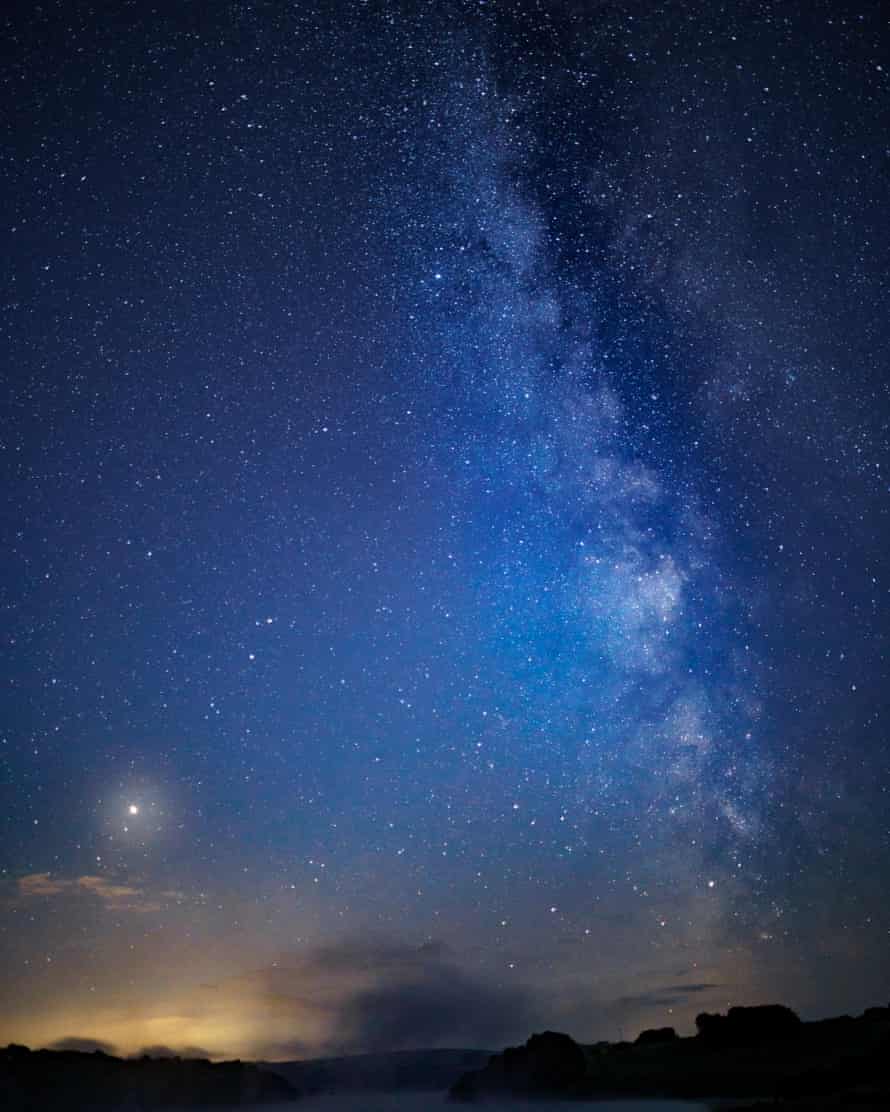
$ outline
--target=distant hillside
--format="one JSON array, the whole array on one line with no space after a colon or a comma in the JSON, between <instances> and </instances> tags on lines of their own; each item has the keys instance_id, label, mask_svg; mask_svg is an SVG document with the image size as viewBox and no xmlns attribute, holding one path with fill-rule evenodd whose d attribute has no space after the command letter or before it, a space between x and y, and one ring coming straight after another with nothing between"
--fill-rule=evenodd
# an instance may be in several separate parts
<instances>
[{"instance_id":1,"label":"distant hillside","mask_svg":"<svg viewBox=\"0 0 890 1112\"><path fill-rule=\"evenodd\" d=\"M532 1036L524 1046L508 1048L479 1070L466 1073L450 1089L453 1099L466 1101L503 1096L589 1099L623 1096L648 1097L705 1097L766 1098L790 1109L890 1109L890 1008L870 1008L859 1018L847 1016L804 1024L792 1010L778 1004L761 1007L731 1008L726 1016L703 1013L697 1019L698 1035L680 1039L671 1027L643 1032L634 1043L580 1045L564 1033L546 1032Z\"/></svg>"},{"instance_id":2,"label":"distant hillside","mask_svg":"<svg viewBox=\"0 0 890 1112\"><path fill-rule=\"evenodd\" d=\"M464 1049L415 1050L263 1064L265 1068L274 1071L302 1092L311 1093L342 1091L422 1091L447 1090L463 1072L481 1069L490 1059L491 1051Z\"/></svg>"},{"instance_id":3,"label":"distant hillside","mask_svg":"<svg viewBox=\"0 0 890 1112\"><path fill-rule=\"evenodd\" d=\"M214 1064L204 1059L120 1059L98 1051L92 1052L32 1050L22 1046L11 1045L0 1051L0 1107L6 1112L97 1112L121 1108L147 1110L174 1108L184 1109L278 1103L297 1099L298 1093L291 1084L273 1073L239 1061Z\"/></svg>"}]
</instances>

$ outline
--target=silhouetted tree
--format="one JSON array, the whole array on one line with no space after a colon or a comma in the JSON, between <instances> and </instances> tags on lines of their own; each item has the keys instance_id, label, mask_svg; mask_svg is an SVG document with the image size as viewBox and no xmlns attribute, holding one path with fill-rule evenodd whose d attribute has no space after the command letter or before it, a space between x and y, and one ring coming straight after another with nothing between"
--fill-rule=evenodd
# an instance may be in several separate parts
<instances>
[{"instance_id":1,"label":"silhouetted tree","mask_svg":"<svg viewBox=\"0 0 890 1112\"><path fill-rule=\"evenodd\" d=\"M726 1017L720 1014L700 1013L695 1019L699 1039L715 1046L749 1045L758 1043L783 1040L796 1037L800 1034L801 1020L791 1009L783 1005L762 1005L764 1006L730 1008Z\"/></svg>"}]
</instances>

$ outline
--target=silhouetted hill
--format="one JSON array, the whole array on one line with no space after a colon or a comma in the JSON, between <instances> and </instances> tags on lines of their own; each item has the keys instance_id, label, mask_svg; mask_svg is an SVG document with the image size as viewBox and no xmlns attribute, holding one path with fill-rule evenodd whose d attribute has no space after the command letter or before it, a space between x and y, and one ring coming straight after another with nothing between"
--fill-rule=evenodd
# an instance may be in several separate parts
<instances>
[{"instance_id":1,"label":"silhouetted hill","mask_svg":"<svg viewBox=\"0 0 890 1112\"><path fill-rule=\"evenodd\" d=\"M240 1061L213 1064L205 1059L120 1059L101 1052L30 1050L26 1047L11 1045L0 1051L0 1107L7 1112L100 1112L115 1109L151 1110L177 1107L181 1109L214 1106L241 1106L295 1100L298 1094L294 1087L278 1075Z\"/></svg>"},{"instance_id":2,"label":"silhouetted hill","mask_svg":"<svg viewBox=\"0 0 890 1112\"><path fill-rule=\"evenodd\" d=\"M890 1008L870 1008L860 1018L845 1017L803 1024L794 1012L781 1005L730 1009L726 1016L703 1013L697 1019L698 1035L679 1039L670 1027L643 1033L635 1043L579 1045L567 1035L550 1032L532 1036L523 1047L513 1047L491 1057L485 1068L464 1074L449 1090L453 1100L469 1101L491 1096L546 1097L589 1099L617 1096L664 1097L754 1097L780 1101L785 1107L812 1110L823 1108L890 1108Z\"/></svg>"},{"instance_id":3,"label":"silhouetted hill","mask_svg":"<svg viewBox=\"0 0 890 1112\"><path fill-rule=\"evenodd\" d=\"M444 1049L440 1050L414 1050L287 1062L270 1063L268 1067L305 1093L345 1091L445 1091L463 1071L481 1069L490 1058L491 1051L464 1049Z\"/></svg>"}]
</instances>

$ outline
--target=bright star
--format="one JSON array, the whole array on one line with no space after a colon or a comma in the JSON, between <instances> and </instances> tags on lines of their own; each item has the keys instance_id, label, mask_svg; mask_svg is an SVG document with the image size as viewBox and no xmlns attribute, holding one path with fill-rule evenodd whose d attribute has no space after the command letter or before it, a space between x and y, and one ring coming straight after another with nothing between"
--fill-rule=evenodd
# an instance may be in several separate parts
<instances>
[{"instance_id":1,"label":"bright star","mask_svg":"<svg viewBox=\"0 0 890 1112\"><path fill-rule=\"evenodd\" d=\"M128 807L128 813L134 816L139 814L140 809L137 804L131 803Z\"/></svg>"}]
</instances>

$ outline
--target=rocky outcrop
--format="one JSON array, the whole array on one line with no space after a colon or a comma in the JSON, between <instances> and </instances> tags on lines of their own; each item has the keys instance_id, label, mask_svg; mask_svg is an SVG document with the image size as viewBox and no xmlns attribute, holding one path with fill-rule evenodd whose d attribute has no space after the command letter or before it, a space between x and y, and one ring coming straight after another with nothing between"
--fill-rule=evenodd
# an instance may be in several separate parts
<instances>
[{"instance_id":1,"label":"rocky outcrop","mask_svg":"<svg viewBox=\"0 0 890 1112\"><path fill-rule=\"evenodd\" d=\"M696 1018L699 1039L713 1046L744 1046L762 1043L782 1041L799 1037L801 1033L801 1020L790 1008L779 1004L750 1007L731 1007L726 1016L719 1014L700 1013Z\"/></svg>"},{"instance_id":2,"label":"rocky outcrop","mask_svg":"<svg viewBox=\"0 0 890 1112\"><path fill-rule=\"evenodd\" d=\"M506 1048L502 1054L494 1055L484 1069L463 1075L449 1092L456 1100L471 1100L483 1095L505 1094L531 1096L575 1096L581 1093L587 1074L587 1062L583 1049L568 1035L550 1031L531 1036L524 1046Z\"/></svg>"},{"instance_id":3,"label":"rocky outcrop","mask_svg":"<svg viewBox=\"0 0 890 1112\"><path fill-rule=\"evenodd\" d=\"M635 1045L660 1045L674 1041L679 1037L673 1027L667 1026L668 1027L655 1028L643 1030L638 1036L635 1041Z\"/></svg>"},{"instance_id":4,"label":"rocky outcrop","mask_svg":"<svg viewBox=\"0 0 890 1112\"><path fill-rule=\"evenodd\" d=\"M626 1096L671 1098L744 1097L778 1100L788 1107L815 1108L824 1100L826 1109L846 1108L876 1100L878 1108L890 1108L890 1016L887 1009L873 1008L857 1019L847 1016L804 1024L792 1010L781 1005L731 1008L726 1015L702 1013L697 1019L698 1035L680 1039L671 1027L644 1031L634 1043L601 1043L582 1047L566 1035L547 1032L491 1058L484 1069L462 1075L450 1091L454 1099L468 1101L489 1096L551 1097L586 1099Z\"/></svg>"}]
</instances>

